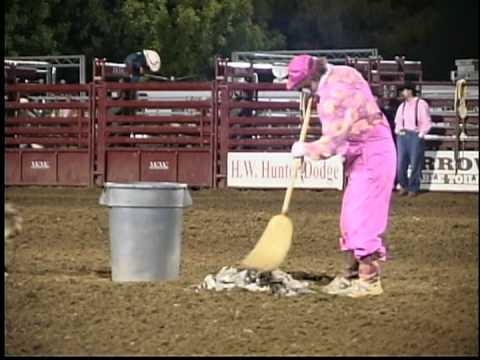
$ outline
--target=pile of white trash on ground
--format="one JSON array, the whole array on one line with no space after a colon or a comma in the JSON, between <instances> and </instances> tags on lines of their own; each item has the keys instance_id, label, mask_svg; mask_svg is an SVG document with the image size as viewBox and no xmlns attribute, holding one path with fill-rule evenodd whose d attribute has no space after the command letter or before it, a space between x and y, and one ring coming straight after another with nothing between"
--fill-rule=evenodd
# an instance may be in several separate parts
<instances>
[{"instance_id":1,"label":"pile of white trash on ground","mask_svg":"<svg viewBox=\"0 0 480 360\"><path fill-rule=\"evenodd\" d=\"M281 296L295 296L305 294L317 293L311 289L312 282L304 280L296 280L291 274L278 270L270 272L261 272L251 269L239 269L232 267L225 266L215 275L211 274L206 276L203 282L199 285L195 287L195 291L208 290L213 290L217 291L230 290L236 288L256 292L269 292L274 295ZM327 284L331 279L325 276L316 277L312 275L311 280L327 280ZM304 278L307 276L300 276Z\"/></svg>"}]
</instances>

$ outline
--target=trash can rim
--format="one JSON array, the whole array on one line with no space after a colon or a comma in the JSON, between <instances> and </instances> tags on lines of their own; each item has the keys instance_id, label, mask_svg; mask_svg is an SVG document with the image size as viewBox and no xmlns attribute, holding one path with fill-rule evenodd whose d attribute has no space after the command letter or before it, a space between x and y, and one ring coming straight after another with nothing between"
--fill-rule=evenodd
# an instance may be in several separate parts
<instances>
[{"instance_id":1,"label":"trash can rim","mask_svg":"<svg viewBox=\"0 0 480 360\"><path fill-rule=\"evenodd\" d=\"M120 183L114 182L106 182L104 185L105 188L116 188L139 189L163 189L161 190L169 189L173 189L177 190L182 189L188 189L188 184L169 182L127 182L129 183L124 182Z\"/></svg>"}]
</instances>

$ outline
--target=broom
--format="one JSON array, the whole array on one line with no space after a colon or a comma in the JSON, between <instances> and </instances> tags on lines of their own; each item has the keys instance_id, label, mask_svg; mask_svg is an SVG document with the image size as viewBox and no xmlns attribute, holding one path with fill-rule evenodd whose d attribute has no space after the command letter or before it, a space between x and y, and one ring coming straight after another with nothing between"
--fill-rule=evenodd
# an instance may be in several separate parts
<instances>
[{"instance_id":1,"label":"broom","mask_svg":"<svg viewBox=\"0 0 480 360\"><path fill-rule=\"evenodd\" d=\"M295 159L293 173L290 184L286 192L281 214L274 216L269 222L262 236L252 251L245 257L241 263L242 267L264 271L271 271L277 269L286 257L291 245L293 232L293 224L291 220L287 215L292 194L297 178L299 171L302 166L302 159ZM309 124L312 99L311 97L308 102L306 111L304 114L303 124L301 129L300 142L304 142L305 140Z\"/></svg>"}]
</instances>

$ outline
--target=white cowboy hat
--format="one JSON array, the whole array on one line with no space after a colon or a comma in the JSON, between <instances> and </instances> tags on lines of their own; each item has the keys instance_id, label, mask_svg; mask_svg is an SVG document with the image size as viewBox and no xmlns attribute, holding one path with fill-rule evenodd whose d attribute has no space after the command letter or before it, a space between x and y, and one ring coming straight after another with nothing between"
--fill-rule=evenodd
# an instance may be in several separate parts
<instances>
[{"instance_id":1,"label":"white cowboy hat","mask_svg":"<svg viewBox=\"0 0 480 360\"><path fill-rule=\"evenodd\" d=\"M147 65L152 72L157 72L160 70L161 64L160 56L159 55L156 51L152 50L143 50L143 53L145 57Z\"/></svg>"},{"instance_id":2,"label":"white cowboy hat","mask_svg":"<svg viewBox=\"0 0 480 360\"><path fill-rule=\"evenodd\" d=\"M272 73L276 79L277 80L282 80L288 76L288 69L286 65L279 65L276 64L272 65Z\"/></svg>"}]
</instances>

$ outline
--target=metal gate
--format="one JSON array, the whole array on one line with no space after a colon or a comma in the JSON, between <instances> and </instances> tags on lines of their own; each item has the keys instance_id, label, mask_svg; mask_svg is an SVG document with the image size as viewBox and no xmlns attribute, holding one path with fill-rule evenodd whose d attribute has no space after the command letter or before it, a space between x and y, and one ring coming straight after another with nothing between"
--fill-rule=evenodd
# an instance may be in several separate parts
<instances>
[{"instance_id":1,"label":"metal gate","mask_svg":"<svg viewBox=\"0 0 480 360\"><path fill-rule=\"evenodd\" d=\"M91 94L92 85L42 85L19 84L6 86L5 103L5 153L6 183L10 185L74 185L87 186L92 185L92 166L93 162L91 116L92 99Z\"/></svg>"},{"instance_id":2,"label":"metal gate","mask_svg":"<svg viewBox=\"0 0 480 360\"><path fill-rule=\"evenodd\" d=\"M220 186L226 186L228 152L289 152L293 143L298 140L302 121L300 114L300 99L298 91L286 91L284 84L261 83L252 84L244 83L227 83L218 86L219 114L218 144L219 148L218 156L217 179ZM307 140L310 141L321 136L321 126L319 122L314 120L316 110L312 109L312 120Z\"/></svg>"},{"instance_id":3,"label":"metal gate","mask_svg":"<svg viewBox=\"0 0 480 360\"><path fill-rule=\"evenodd\" d=\"M168 83L152 82L135 84L102 82L95 85L96 109L95 136L97 140L95 144L95 152L96 156L94 174L96 183L101 184L108 181L118 182L139 181L161 181L182 182L194 186L210 187L214 185L213 162L215 138L215 115L214 108L215 101L212 82L194 83Z\"/></svg>"},{"instance_id":4,"label":"metal gate","mask_svg":"<svg viewBox=\"0 0 480 360\"><path fill-rule=\"evenodd\" d=\"M299 133L301 123L299 93L285 91L285 84L259 83L231 83L217 82L151 82L136 84L109 82L74 85L50 85L28 84L6 85L5 112L5 147L6 185L66 185L83 186L102 185L107 181L167 181L187 183L191 186L206 187L226 186L228 152L284 152L289 150ZM469 82L468 115L461 127L453 108L453 92L455 88L451 83L422 82L417 84L432 109L433 129L427 136L428 150L478 150L478 82ZM321 135L321 127L313 110L309 134L311 141Z\"/></svg>"}]
</instances>

